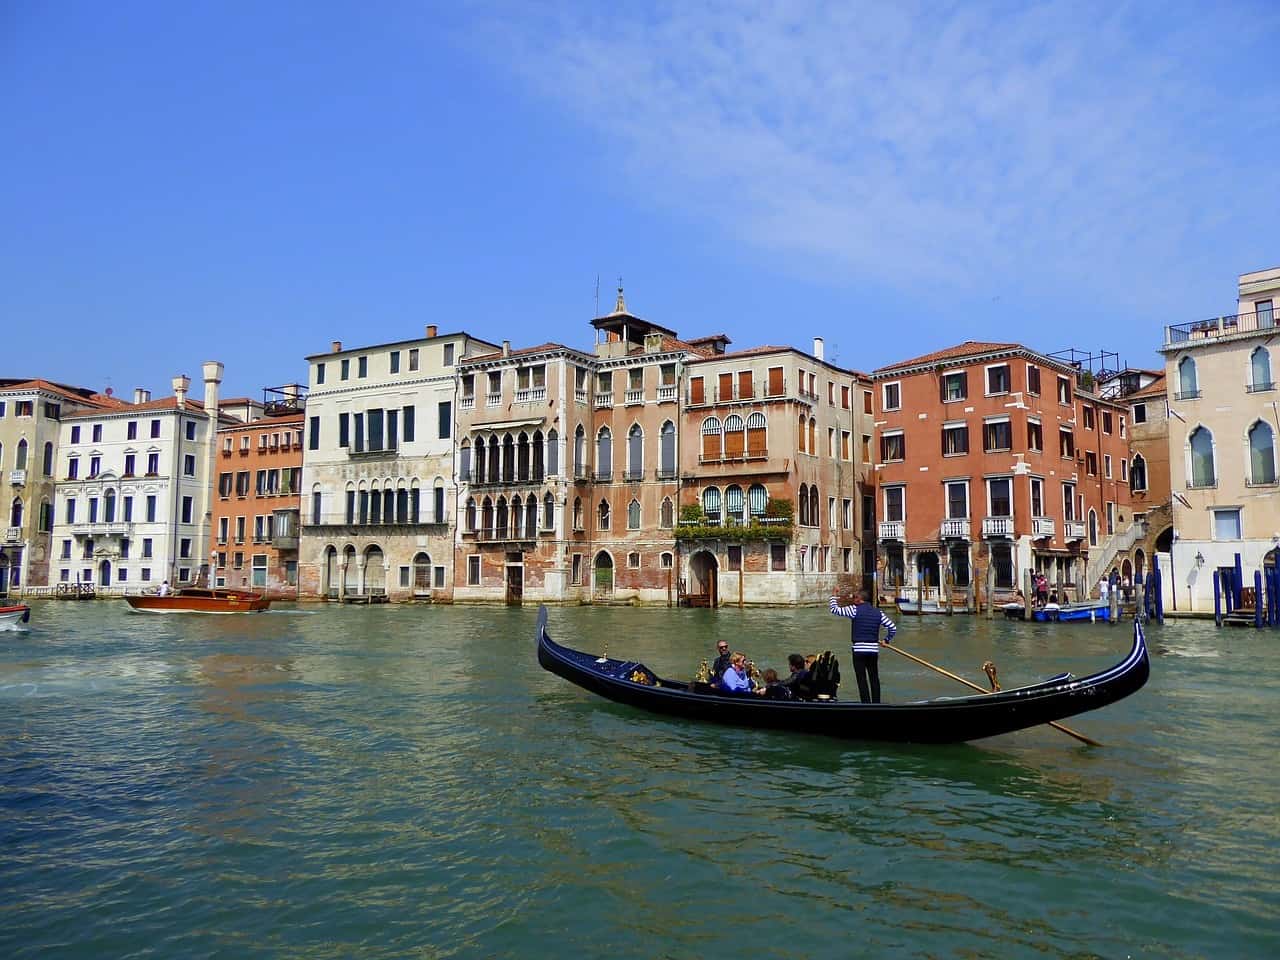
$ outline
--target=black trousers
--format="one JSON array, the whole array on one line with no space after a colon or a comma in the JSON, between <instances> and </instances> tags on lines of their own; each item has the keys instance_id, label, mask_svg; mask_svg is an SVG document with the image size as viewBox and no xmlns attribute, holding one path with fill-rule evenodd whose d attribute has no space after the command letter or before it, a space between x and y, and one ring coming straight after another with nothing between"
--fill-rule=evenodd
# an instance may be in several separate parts
<instances>
[{"instance_id":1,"label":"black trousers","mask_svg":"<svg viewBox=\"0 0 1280 960\"><path fill-rule=\"evenodd\" d=\"M853 664L861 702L866 703L880 703L880 686L878 672L878 654L855 654L853 656Z\"/></svg>"}]
</instances>

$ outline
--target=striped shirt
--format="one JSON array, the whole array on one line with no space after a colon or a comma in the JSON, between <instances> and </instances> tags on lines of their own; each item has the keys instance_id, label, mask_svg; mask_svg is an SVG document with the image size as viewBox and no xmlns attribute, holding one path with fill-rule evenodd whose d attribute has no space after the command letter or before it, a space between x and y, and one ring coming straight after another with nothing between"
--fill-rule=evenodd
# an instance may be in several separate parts
<instances>
[{"instance_id":1,"label":"striped shirt","mask_svg":"<svg viewBox=\"0 0 1280 960\"><path fill-rule=\"evenodd\" d=\"M855 634L852 646L853 653L877 655L879 651L878 633L882 626L886 632L885 642L890 643L896 634L896 625L882 612L877 610L869 604L861 605L869 611L859 618L859 605L855 604L844 606L839 605L836 597L830 597L830 611L833 615L847 618L855 621L853 627ZM858 631L860 618L864 624L874 623L874 632L867 636L868 630ZM878 614L878 621L871 619ZM865 635L858 636L859 632Z\"/></svg>"}]
</instances>

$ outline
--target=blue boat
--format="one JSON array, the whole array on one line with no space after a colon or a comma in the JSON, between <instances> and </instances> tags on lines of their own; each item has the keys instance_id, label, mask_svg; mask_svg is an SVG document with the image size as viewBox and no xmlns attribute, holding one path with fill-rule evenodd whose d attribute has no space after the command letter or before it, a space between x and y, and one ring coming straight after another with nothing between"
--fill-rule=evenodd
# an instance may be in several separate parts
<instances>
[{"instance_id":1,"label":"blue boat","mask_svg":"<svg viewBox=\"0 0 1280 960\"><path fill-rule=\"evenodd\" d=\"M1050 603L1041 608L1034 610L1032 615L1034 620L1042 622L1108 622L1110 618L1109 602L1105 600L1091 600L1077 603L1059 604Z\"/></svg>"}]
</instances>

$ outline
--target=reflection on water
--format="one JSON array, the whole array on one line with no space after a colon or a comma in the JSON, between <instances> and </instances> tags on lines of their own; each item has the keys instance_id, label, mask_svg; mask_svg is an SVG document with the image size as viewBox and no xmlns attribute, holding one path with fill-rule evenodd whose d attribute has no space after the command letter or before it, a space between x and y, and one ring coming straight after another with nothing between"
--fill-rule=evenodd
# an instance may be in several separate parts
<instances>
[{"instance_id":1,"label":"reflection on water","mask_svg":"<svg viewBox=\"0 0 1280 960\"><path fill-rule=\"evenodd\" d=\"M706 956L731 917L742 943L765 955L842 957L855 954L1265 956L1275 944L1277 841L1272 723L1279 659L1273 633L1217 631L1202 622L1152 627L1153 679L1136 697L1071 722L1107 745L1093 750L1047 728L957 747L894 746L716 727L651 716L595 698L538 669L533 658L534 610L428 607L278 608L256 617L141 617L104 602L36 605L31 631L0 649L0 806L6 850L0 869L0 951L6 956L102 956L135 952L141 942L171 956ZM764 665L784 664L787 652L846 651L847 628L818 610L733 611L566 608L551 611L552 634L572 645L640 658L664 675L688 676L723 637ZM1115 662L1129 648L1127 627L1011 623L960 617L907 619L897 641L916 654L981 683L981 661L995 659L1008 686L1068 670L1082 675ZM887 696L903 699L955 694L954 683L886 653L881 666Z\"/></svg>"}]
</instances>

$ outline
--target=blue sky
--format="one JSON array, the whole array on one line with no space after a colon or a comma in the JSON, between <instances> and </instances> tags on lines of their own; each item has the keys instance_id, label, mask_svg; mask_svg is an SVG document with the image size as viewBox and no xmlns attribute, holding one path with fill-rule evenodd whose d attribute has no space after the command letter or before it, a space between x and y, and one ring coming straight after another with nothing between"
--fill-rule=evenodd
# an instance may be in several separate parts
<instances>
[{"instance_id":1,"label":"blue sky","mask_svg":"<svg viewBox=\"0 0 1280 960\"><path fill-rule=\"evenodd\" d=\"M338 338L350 346L414 337L428 323L522 346L550 339L588 346L598 278L604 311L621 274L632 311L691 336L726 331L738 347L824 338L839 363L865 370L967 339L1019 340L1039 350L1109 348L1134 365L1155 364L1163 326L1233 311L1237 273L1280 264L1280 113L1276 112L1280 6L1259 4L1162 4L550 3L48 3L14 0L0 7L0 96L5 144L0 204L0 376L41 376L126 393L137 385L167 392L170 377L214 358L226 362L228 395L303 378L305 357Z\"/></svg>"}]
</instances>

